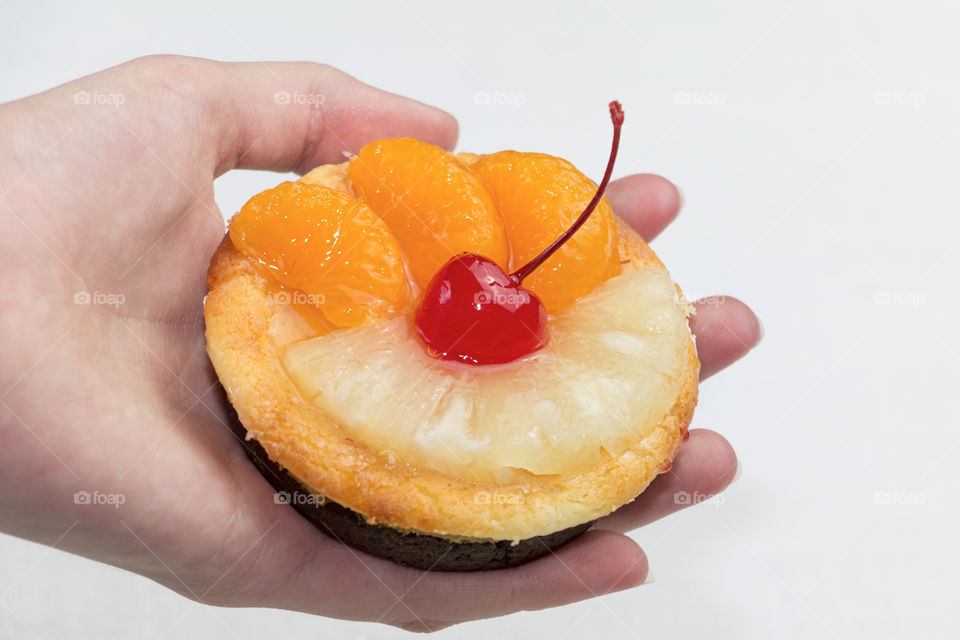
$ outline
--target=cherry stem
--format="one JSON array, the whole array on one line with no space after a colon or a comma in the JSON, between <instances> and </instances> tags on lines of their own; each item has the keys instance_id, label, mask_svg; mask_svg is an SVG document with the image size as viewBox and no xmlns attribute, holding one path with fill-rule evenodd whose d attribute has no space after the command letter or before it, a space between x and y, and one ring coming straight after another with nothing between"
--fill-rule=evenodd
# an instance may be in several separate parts
<instances>
[{"instance_id":1,"label":"cherry stem","mask_svg":"<svg viewBox=\"0 0 960 640\"><path fill-rule=\"evenodd\" d=\"M532 260L509 276L511 280L520 285L524 279L553 255L585 222L598 205L609 182L618 151L621 129L624 119L624 113L618 101L609 102L609 108L614 131L611 149L605 172L593 198L574 223L558 238L548 247Z\"/></svg>"}]
</instances>

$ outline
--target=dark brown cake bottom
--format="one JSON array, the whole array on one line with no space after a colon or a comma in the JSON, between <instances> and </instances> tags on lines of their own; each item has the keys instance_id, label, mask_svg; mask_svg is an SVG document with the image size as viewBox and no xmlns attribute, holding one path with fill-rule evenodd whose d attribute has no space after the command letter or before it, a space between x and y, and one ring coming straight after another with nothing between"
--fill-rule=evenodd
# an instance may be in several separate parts
<instances>
[{"instance_id":1,"label":"dark brown cake bottom","mask_svg":"<svg viewBox=\"0 0 960 640\"><path fill-rule=\"evenodd\" d=\"M560 547L584 533L593 523L589 522L546 535L525 539L514 545L511 541L455 542L438 536L405 532L385 525L370 524L359 514L328 499L322 501L279 465L270 459L258 441L246 439L246 431L228 401L232 427L239 437L248 456L276 490L283 501L287 502L309 521L335 539L367 553L418 569L437 571L465 571L501 569L526 563Z\"/></svg>"}]
</instances>

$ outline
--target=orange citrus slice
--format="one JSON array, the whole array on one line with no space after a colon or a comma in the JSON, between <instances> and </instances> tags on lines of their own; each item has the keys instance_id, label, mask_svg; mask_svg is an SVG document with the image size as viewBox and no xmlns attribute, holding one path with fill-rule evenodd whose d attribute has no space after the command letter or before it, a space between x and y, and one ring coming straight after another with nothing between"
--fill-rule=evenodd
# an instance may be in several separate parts
<instances>
[{"instance_id":1,"label":"orange citrus slice","mask_svg":"<svg viewBox=\"0 0 960 640\"><path fill-rule=\"evenodd\" d=\"M511 269L517 269L538 255L567 230L583 211L594 195L597 185L564 159L544 154L504 151L479 158L470 169L481 177L488 188L503 219L512 253ZM538 295L549 313L556 313L568 307L577 299L591 292L598 284L621 272L615 217L608 201L604 197L586 223L553 255L524 281L524 286Z\"/></svg>"},{"instance_id":2,"label":"orange citrus slice","mask_svg":"<svg viewBox=\"0 0 960 640\"><path fill-rule=\"evenodd\" d=\"M285 293L293 304L312 304L336 327L356 326L406 310L410 294L400 247L384 222L363 202L343 192L313 184L286 182L252 197L231 221L229 233L233 244L242 252L259 263L282 286L290 290Z\"/></svg>"},{"instance_id":3,"label":"orange citrus slice","mask_svg":"<svg viewBox=\"0 0 960 640\"><path fill-rule=\"evenodd\" d=\"M458 253L467 252L482 254L505 268L509 260L509 249L502 220L483 182L451 154L436 146L410 138L381 140L367 145L350 161L349 172L354 192L384 220L397 239L407 258L414 281L423 288L445 262Z\"/></svg>"}]
</instances>

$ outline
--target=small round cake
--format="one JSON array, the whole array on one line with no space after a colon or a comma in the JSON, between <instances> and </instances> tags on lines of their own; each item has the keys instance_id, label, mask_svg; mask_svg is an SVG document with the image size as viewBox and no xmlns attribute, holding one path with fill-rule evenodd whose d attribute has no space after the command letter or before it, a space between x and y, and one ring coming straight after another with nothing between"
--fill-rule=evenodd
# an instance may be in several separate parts
<instances>
[{"instance_id":1,"label":"small round cake","mask_svg":"<svg viewBox=\"0 0 960 640\"><path fill-rule=\"evenodd\" d=\"M492 304L503 315L535 299L545 319L542 337L532 352L494 364L433 349L416 315L426 296L450 297L449 287L436 276L451 259L464 254L485 256L505 271L529 263L585 210L598 186L561 158L531 153L453 154L419 141L400 139L373 142L344 164L321 166L294 183L285 183L254 197L235 217L210 266L205 311L208 353L235 413L235 427L252 459L283 500L332 537L363 551L420 569L461 571L503 568L532 560L575 538L597 520L633 500L670 464L688 429L696 402L699 364L687 319L691 311L668 272L640 236L618 219L604 198L565 244L514 289L482 290L469 305L480 313ZM481 352L492 338L469 337L473 324L455 333Z\"/></svg>"}]
</instances>

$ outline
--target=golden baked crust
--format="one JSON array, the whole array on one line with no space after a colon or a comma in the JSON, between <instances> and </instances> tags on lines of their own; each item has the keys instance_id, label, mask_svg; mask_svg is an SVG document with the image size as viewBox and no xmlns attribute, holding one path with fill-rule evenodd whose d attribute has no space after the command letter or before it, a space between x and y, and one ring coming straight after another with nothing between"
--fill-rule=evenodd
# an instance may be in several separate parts
<instances>
[{"instance_id":1,"label":"golden baked crust","mask_svg":"<svg viewBox=\"0 0 960 640\"><path fill-rule=\"evenodd\" d=\"M523 476L522 480L506 484L473 482L412 466L351 439L302 398L280 364L280 334L286 325L278 320L281 309L267 282L253 264L234 247L227 235L213 257L207 278L210 291L205 304L207 351L232 404L250 437L257 439L269 456L310 489L366 517L370 522L457 539L521 540L562 530L606 515L637 497L660 472L666 471L685 436L697 401L699 364L692 335L686 356L681 391L669 414L640 440L618 457L607 455L594 469L573 475ZM621 257L627 268L664 265L636 232L618 220ZM315 169L303 180L349 191L345 163Z\"/></svg>"}]
</instances>

